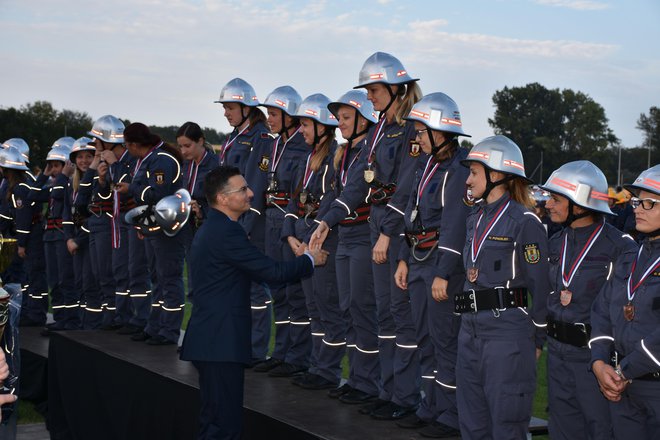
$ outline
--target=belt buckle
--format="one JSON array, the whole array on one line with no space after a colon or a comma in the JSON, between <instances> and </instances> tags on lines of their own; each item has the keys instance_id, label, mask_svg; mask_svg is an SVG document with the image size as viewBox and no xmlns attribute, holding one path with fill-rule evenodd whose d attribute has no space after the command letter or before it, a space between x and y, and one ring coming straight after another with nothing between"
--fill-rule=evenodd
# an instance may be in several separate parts
<instances>
[{"instance_id":1,"label":"belt buckle","mask_svg":"<svg viewBox=\"0 0 660 440\"><path fill-rule=\"evenodd\" d=\"M474 289L470 289L467 291L471 293L469 294L468 298L473 301L472 302L470 305L470 307L471 311L475 312L479 311L477 309L476 292Z\"/></svg>"},{"instance_id":2,"label":"belt buckle","mask_svg":"<svg viewBox=\"0 0 660 440\"><path fill-rule=\"evenodd\" d=\"M504 296L503 296L505 289L504 287L496 287L493 289L497 291L499 307L495 309L499 312L503 311L507 309L507 307L504 307Z\"/></svg>"}]
</instances>

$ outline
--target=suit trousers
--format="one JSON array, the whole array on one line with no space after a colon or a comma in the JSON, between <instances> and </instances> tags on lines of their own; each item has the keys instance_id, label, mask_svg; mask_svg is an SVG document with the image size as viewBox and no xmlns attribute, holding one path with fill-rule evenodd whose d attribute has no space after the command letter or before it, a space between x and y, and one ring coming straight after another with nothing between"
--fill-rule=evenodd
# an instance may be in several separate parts
<instances>
[{"instance_id":1,"label":"suit trousers","mask_svg":"<svg viewBox=\"0 0 660 440\"><path fill-rule=\"evenodd\" d=\"M200 412L198 440L240 440L243 420L244 372L245 364L233 362L220 362L192 361L199 374L200 400Z\"/></svg>"}]
</instances>

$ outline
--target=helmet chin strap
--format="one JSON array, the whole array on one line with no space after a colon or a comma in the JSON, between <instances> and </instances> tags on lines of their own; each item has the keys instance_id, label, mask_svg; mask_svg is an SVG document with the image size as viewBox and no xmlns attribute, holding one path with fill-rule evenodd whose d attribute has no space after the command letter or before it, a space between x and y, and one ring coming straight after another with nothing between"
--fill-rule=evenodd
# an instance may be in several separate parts
<instances>
[{"instance_id":1,"label":"helmet chin strap","mask_svg":"<svg viewBox=\"0 0 660 440\"><path fill-rule=\"evenodd\" d=\"M323 138L327 137L329 135L329 131L327 128L325 131L322 135L318 136L318 126L320 123L314 120L314 140L313 142L315 146L319 144Z\"/></svg>"},{"instance_id":2,"label":"helmet chin strap","mask_svg":"<svg viewBox=\"0 0 660 440\"><path fill-rule=\"evenodd\" d=\"M485 201L492 190L497 186L505 183L509 181L514 179L516 176L510 174L506 174L505 177L495 182L491 181L490 174L490 170L488 167L484 166L486 181L486 187L484 192L480 198Z\"/></svg>"},{"instance_id":3,"label":"helmet chin strap","mask_svg":"<svg viewBox=\"0 0 660 440\"><path fill-rule=\"evenodd\" d=\"M572 202L569 198L568 203L568 215L566 219L562 224L563 227L569 227L575 221L580 219L591 215L590 210L585 210L583 213L577 214L574 213L574 207L576 206L573 201Z\"/></svg>"},{"instance_id":4,"label":"helmet chin strap","mask_svg":"<svg viewBox=\"0 0 660 440\"><path fill-rule=\"evenodd\" d=\"M249 118L250 112L249 107L245 106L244 104L240 103L239 104L241 107L241 114L242 118L240 122L236 127L237 128L242 126ZM248 111L247 116L246 114L245 116L243 111L246 107L248 108Z\"/></svg>"},{"instance_id":5,"label":"helmet chin strap","mask_svg":"<svg viewBox=\"0 0 660 440\"><path fill-rule=\"evenodd\" d=\"M456 137L446 137L444 141L438 146L435 145L435 141L433 137L432 132L429 128L427 132L427 137L428 137L431 144L431 155L433 156L436 154L443 148L447 145L451 143L455 138Z\"/></svg>"},{"instance_id":6,"label":"helmet chin strap","mask_svg":"<svg viewBox=\"0 0 660 440\"><path fill-rule=\"evenodd\" d=\"M395 101L397 97L397 93L396 95L392 90L391 85L387 83L383 83L387 90L390 96L390 100L389 102L386 106L380 113L379 118L384 118L387 112ZM398 86L401 87L406 85L402 84Z\"/></svg>"},{"instance_id":7,"label":"helmet chin strap","mask_svg":"<svg viewBox=\"0 0 660 440\"><path fill-rule=\"evenodd\" d=\"M355 116L354 121L353 134L346 139L348 144L347 149L351 148L355 139L361 136L367 132L369 128L369 124L366 124L366 128L361 131L358 132L358 119L359 113L357 109L355 109Z\"/></svg>"},{"instance_id":8,"label":"helmet chin strap","mask_svg":"<svg viewBox=\"0 0 660 440\"><path fill-rule=\"evenodd\" d=\"M296 127L296 122L295 118L292 118L292 124L288 126L286 126L286 114L284 110L280 109L282 122L281 125L281 130L277 133L281 136L283 136L286 132L288 135L288 131L293 128Z\"/></svg>"}]
</instances>

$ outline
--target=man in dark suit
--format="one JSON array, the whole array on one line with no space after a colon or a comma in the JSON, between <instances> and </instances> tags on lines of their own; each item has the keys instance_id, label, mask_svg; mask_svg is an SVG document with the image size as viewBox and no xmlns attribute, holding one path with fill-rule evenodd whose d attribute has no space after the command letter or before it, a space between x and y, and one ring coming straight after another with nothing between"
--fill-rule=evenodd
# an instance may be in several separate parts
<instances>
[{"instance_id":1,"label":"man in dark suit","mask_svg":"<svg viewBox=\"0 0 660 440\"><path fill-rule=\"evenodd\" d=\"M277 283L289 282L312 274L314 266L324 264L327 256L325 251L309 251L292 261L277 262L264 255L251 243L237 220L243 212L248 211L253 194L237 168L221 166L208 173L204 182L204 190L210 208L207 219L196 233L190 252L189 271L195 290L194 306L182 346L181 359L192 361L199 373L201 407L199 439L239 439L241 435L244 374L244 367L251 362L251 328L250 285L253 280Z\"/></svg>"}]
</instances>

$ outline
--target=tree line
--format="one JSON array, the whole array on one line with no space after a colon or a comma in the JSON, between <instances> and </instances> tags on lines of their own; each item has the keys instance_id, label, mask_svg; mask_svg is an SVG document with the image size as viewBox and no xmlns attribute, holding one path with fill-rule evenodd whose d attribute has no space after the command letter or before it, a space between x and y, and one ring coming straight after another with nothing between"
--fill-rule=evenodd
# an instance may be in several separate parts
<instances>
[{"instance_id":1,"label":"tree line","mask_svg":"<svg viewBox=\"0 0 660 440\"><path fill-rule=\"evenodd\" d=\"M508 136L518 144L523 152L528 176L542 184L550 173L565 162L582 159L591 161L604 171L611 185L630 182L644 169L657 163L660 153L660 107L651 107L648 113L640 114L636 128L642 131L644 140L642 145L632 147L624 146L609 127L604 108L584 93L567 89L548 89L539 83L532 83L522 87L506 87L495 92L492 98L495 109L493 117L487 120L495 133ZM37 101L18 108L0 108L0 142L16 136L22 138L30 145L31 164L42 165L46 155L55 140L63 136L80 137L86 135L94 121L87 113L68 110L56 110L50 102ZM178 126L150 126L151 130L159 135L167 142L174 143ZM205 126L206 140L212 144L222 144L228 135ZM464 146L471 147L470 141L462 141ZM128 125L130 121L117 116Z\"/></svg>"},{"instance_id":2,"label":"tree line","mask_svg":"<svg viewBox=\"0 0 660 440\"><path fill-rule=\"evenodd\" d=\"M76 139L83 136L90 136L86 133L92 128L94 121L87 113L68 110L56 110L51 103L44 101L37 101L26 105L17 109L13 107L0 109L0 143L15 137L23 138L30 147L30 161L32 166L43 166L47 154L54 142L61 137L68 136ZM176 133L179 126L153 126L149 128L164 140L172 144L176 144ZM226 134L219 132L212 128L203 128L207 141L216 145L225 142ZM119 115L115 115L127 125L132 122Z\"/></svg>"}]
</instances>

